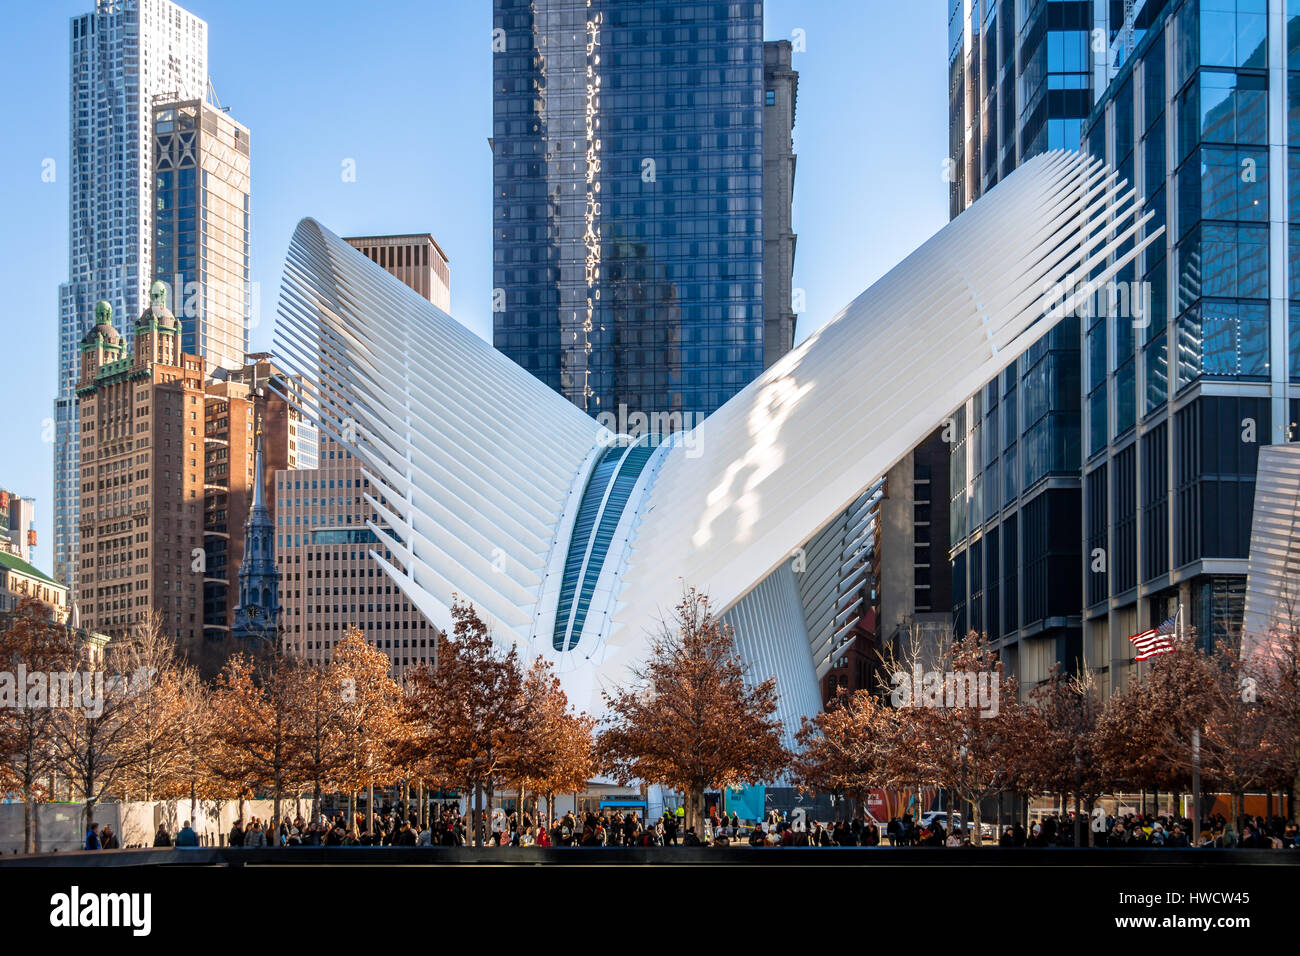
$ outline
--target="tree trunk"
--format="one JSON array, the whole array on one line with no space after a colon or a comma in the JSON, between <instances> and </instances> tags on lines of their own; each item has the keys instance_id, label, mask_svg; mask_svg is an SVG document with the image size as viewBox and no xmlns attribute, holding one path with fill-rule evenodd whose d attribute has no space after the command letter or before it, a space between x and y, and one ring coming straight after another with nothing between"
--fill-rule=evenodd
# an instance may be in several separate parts
<instances>
[{"instance_id":1,"label":"tree trunk","mask_svg":"<svg viewBox=\"0 0 1300 956\"><path fill-rule=\"evenodd\" d=\"M36 809L31 787L24 787L24 854L30 854L34 851L33 834L33 816Z\"/></svg>"},{"instance_id":2,"label":"tree trunk","mask_svg":"<svg viewBox=\"0 0 1300 956\"><path fill-rule=\"evenodd\" d=\"M1073 793L1074 801L1073 846L1077 848L1083 846L1081 829L1082 825L1081 812L1081 803L1079 794L1077 791Z\"/></svg>"},{"instance_id":3,"label":"tree trunk","mask_svg":"<svg viewBox=\"0 0 1300 956\"><path fill-rule=\"evenodd\" d=\"M312 801L312 815L314 819L319 813L322 794L322 787L318 778L314 783ZM350 827L354 817L350 817L349 822Z\"/></svg>"},{"instance_id":4,"label":"tree trunk","mask_svg":"<svg viewBox=\"0 0 1300 956\"><path fill-rule=\"evenodd\" d=\"M374 824L374 785L373 780L367 785L367 830L373 835L375 831Z\"/></svg>"},{"instance_id":5,"label":"tree trunk","mask_svg":"<svg viewBox=\"0 0 1300 956\"><path fill-rule=\"evenodd\" d=\"M488 838L492 840L492 830L494 803L494 793L493 776L489 775L486 782L486 814Z\"/></svg>"},{"instance_id":6,"label":"tree trunk","mask_svg":"<svg viewBox=\"0 0 1300 956\"><path fill-rule=\"evenodd\" d=\"M196 820L197 814L197 784L195 780L191 779L190 784L190 818L192 822Z\"/></svg>"}]
</instances>

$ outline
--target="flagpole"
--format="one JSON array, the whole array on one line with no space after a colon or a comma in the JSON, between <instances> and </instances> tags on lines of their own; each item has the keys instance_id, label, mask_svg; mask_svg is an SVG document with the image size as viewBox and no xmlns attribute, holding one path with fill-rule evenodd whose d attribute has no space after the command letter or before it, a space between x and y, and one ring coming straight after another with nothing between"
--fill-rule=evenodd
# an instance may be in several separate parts
<instances>
[{"instance_id":1,"label":"flagpole","mask_svg":"<svg viewBox=\"0 0 1300 956\"><path fill-rule=\"evenodd\" d=\"M1192 743L1192 846L1199 846L1201 826L1200 800L1201 796L1200 771L1200 732L1198 727L1193 727Z\"/></svg>"}]
</instances>

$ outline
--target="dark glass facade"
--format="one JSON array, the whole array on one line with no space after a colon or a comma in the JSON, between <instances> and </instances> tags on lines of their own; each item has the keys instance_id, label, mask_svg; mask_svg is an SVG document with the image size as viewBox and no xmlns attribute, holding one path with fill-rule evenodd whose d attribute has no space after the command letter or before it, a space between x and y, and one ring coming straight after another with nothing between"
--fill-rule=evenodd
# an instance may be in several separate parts
<instances>
[{"instance_id":1,"label":"dark glass facade","mask_svg":"<svg viewBox=\"0 0 1300 956\"><path fill-rule=\"evenodd\" d=\"M1300 121L1300 1L1285 1L1286 90L1269 88L1268 0L1172 0L1145 4L1147 28L1092 113L1084 131L1085 148L1115 166L1142 194L1164 234L1119 279L1144 286L1151 305L1145 316L1118 311L1094 316L1085 328L1085 523L1089 547L1103 550L1109 561L1085 574L1088 658L1100 671L1109 668L1111 688L1123 686L1133 671L1126 635L1155 624L1179 608L1205 645L1236 634L1241 627L1259 445L1289 439L1289 401L1299 352L1294 328L1297 244L1287 240L1300 192L1282 170L1271 168L1270 156L1286 155L1296 171ZM1268 121L1286 106L1285 129ZM1289 276L1276 275L1270 263L1289 263Z\"/></svg>"},{"instance_id":2,"label":"dark glass facade","mask_svg":"<svg viewBox=\"0 0 1300 956\"><path fill-rule=\"evenodd\" d=\"M763 71L762 4L757 0L724 4L666 0L494 0L494 345L592 415L619 410L709 414L763 369Z\"/></svg>"},{"instance_id":3,"label":"dark glass facade","mask_svg":"<svg viewBox=\"0 0 1300 956\"><path fill-rule=\"evenodd\" d=\"M996 379L970 398L953 418L950 464L953 620L956 631L978 630L1000 645L1004 662L1026 690L1047 676L1052 664L1077 661L1081 649L1082 563L1078 518L1081 508L1083 321L1082 316L1067 318ZM1028 159L1052 149L1077 149L1094 100L1098 64L1118 33L1094 3L1075 0L986 0L969 3L969 21L961 22L965 4L957 0L950 5L950 212L954 217Z\"/></svg>"}]
</instances>

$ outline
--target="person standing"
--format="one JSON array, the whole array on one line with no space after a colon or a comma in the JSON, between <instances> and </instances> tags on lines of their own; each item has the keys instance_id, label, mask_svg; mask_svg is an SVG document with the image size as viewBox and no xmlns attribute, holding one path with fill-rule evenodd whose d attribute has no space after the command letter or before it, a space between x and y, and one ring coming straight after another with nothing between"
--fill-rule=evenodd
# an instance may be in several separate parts
<instances>
[{"instance_id":1,"label":"person standing","mask_svg":"<svg viewBox=\"0 0 1300 956\"><path fill-rule=\"evenodd\" d=\"M84 850L97 850L101 849L101 844L99 836L99 824L92 821L86 835Z\"/></svg>"},{"instance_id":2,"label":"person standing","mask_svg":"<svg viewBox=\"0 0 1300 956\"><path fill-rule=\"evenodd\" d=\"M861 844L864 846L879 846L880 842L880 833L876 822L873 820L868 822L863 830Z\"/></svg>"},{"instance_id":3,"label":"person standing","mask_svg":"<svg viewBox=\"0 0 1300 956\"><path fill-rule=\"evenodd\" d=\"M156 832L153 847L172 847L172 841L169 833L164 823L160 823Z\"/></svg>"},{"instance_id":4,"label":"person standing","mask_svg":"<svg viewBox=\"0 0 1300 956\"><path fill-rule=\"evenodd\" d=\"M244 837L243 846L247 848L263 848L267 845L265 835L262 830L259 822L254 821L250 826ZM178 835L178 844L180 839Z\"/></svg>"},{"instance_id":5,"label":"person standing","mask_svg":"<svg viewBox=\"0 0 1300 956\"><path fill-rule=\"evenodd\" d=\"M186 821L176 836L176 847L195 847L199 846L199 841L196 833L191 826L190 821Z\"/></svg>"}]
</instances>

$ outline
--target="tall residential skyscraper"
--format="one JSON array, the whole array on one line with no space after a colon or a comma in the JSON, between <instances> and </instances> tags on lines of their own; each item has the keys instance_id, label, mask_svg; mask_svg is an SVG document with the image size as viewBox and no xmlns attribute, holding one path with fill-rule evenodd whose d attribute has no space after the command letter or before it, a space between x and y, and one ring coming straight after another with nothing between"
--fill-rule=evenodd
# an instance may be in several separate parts
<instances>
[{"instance_id":1,"label":"tall residential skyscraper","mask_svg":"<svg viewBox=\"0 0 1300 956\"><path fill-rule=\"evenodd\" d=\"M98 0L94 11L70 20L69 161L65 173L70 189L68 280L59 287L58 388L54 411L54 576L68 585L75 585L78 524L78 420L75 391L80 371L79 350L97 301L107 301L118 316L139 316L152 278L154 150L153 137L153 98L163 93L176 98L201 98L207 84L207 24L168 0ZM129 346L132 329L123 330Z\"/></svg>"},{"instance_id":2,"label":"tall residential skyscraper","mask_svg":"<svg viewBox=\"0 0 1300 956\"><path fill-rule=\"evenodd\" d=\"M241 369L248 351L252 303L250 263L250 132L216 104L214 98L156 102L154 106L154 277L172 288L175 310L183 325L183 351L204 357L207 368Z\"/></svg>"},{"instance_id":3,"label":"tall residential skyscraper","mask_svg":"<svg viewBox=\"0 0 1300 956\"><path fill-rule=\"evenodd\" d=\"M494 0L494 114L493 143L494 344L588 413L628 411L710 413L761 372L764 364L763 264L764 66L761 0L716 4L654 0Z\"/></svg>"},{"instance_id":4,"label":"tall residential skyscraper","mask_svg":"<svg viewBox=\"0 0 1300 956\"><path fill-rule=\"evenodd\" d=\"M344 240L445 312L450 312L450 284L449 260L432 235L428 234L393 235L345 238Z\"/></svg>"}]
</instances>

